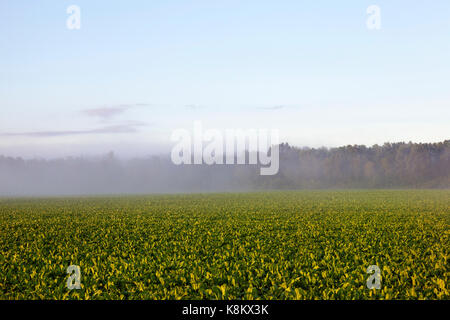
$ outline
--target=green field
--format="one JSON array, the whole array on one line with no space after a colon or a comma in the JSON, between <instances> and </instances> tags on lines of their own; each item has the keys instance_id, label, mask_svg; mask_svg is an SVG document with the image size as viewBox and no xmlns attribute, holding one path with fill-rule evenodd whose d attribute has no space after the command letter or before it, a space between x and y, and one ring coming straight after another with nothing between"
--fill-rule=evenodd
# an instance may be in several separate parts
<instances>
[{"instance_id":1,"label":"green field","mask_svg":"<svg viewBox=\"0 0 450 320\"><path fill-rule=\"evenodd\" d=\"M410 191L366 190L362 191L295 191L233 194L206 194L33 199L0 199L0 299L422 299L449 299L450 190L420 190ZM67 290L68 265L80 265L82 289ZM381 289L367 289L368 265L377 265L381 270Z\"/></svg>"}]
</instances>

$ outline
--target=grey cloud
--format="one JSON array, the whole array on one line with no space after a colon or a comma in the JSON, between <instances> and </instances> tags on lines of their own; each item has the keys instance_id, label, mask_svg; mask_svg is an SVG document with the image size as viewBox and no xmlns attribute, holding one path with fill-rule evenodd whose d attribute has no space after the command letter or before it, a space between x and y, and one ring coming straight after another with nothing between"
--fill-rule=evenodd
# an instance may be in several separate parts
<instances>
[{"instance_id":1,"label":"grey cloud","mask_svg":"<svg viewBox=\"0 0 450 320\"><path fill-rule=\"evenodd\" d=\"M119 114L123 113L127 110L134 107L138 107L151 106L151 104L141 103L137 103L133 104L121 104L113 106L98 107L96 108L87 109L83 110L83 113L87 115L92 117L96 117L104 119L108 119L113 117Z\"/></svg>"},{"instance_id":2,"label":"grey cloud","mask_svg":"<svg viewBox=\"0 0 450 320\"><path fill-rule=\"evenodd\" d=\"M265 107L260 107L257 109L264 110L277 110L285 108L285 106L283 105L275 105L277 106Z\"/></svg>"},{"instance_id":3,"label":"grey cloud","mask_svg":"<svg viewBox=\"0 0 450 320\"><path fill-rule=\"evenodd\" d=\"M185 105L186 108L193 109L199 109L204 108L204 106L193 104L188 104L190 105Z\"/></svg>"},{"instance_id":4,"label":"grey cloud","mask_svg":"<svg viewBox=\"0 0 450 320\"><path fill-rule=\"evenodd\" d=\"M17 136L40 137L49 137L64 136L77 135L100 134L108 134L129 133L133 133L138 131L136 127L141 126L145 126L146 124L142 122L138 122L134 121L126 124L107 126L99 128L87 130L75 130L53 131L40 131L30 132L8 133L0 133L0 136Z\"/></svg>"},{"instance_id":5,"label":"grey cloud","mask_svg":"<svg viewBox=\"0 0 450 320\"><path fill-rule=\"evenodd\" d=\"M102 108L88 109L83 111L86 115L94 117L97 117L105 119L106 118L110 118L114 116L122 113L126 111L127 108L121 107L106 107Z\"/></svg>"}]
</instances>

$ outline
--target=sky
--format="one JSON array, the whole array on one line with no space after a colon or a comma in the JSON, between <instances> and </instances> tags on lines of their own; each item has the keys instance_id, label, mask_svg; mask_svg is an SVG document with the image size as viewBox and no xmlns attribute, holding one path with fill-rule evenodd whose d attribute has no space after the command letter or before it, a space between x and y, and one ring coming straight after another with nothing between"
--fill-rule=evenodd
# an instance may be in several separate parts
<instances>
[{"instance_id":1,"label":"sky","mask_svg":"<svg viewBox=\"0 0 450 320\"><path fill-rule=\"evenodd\" d=\"M205 129L277 129L281 140L297 146L330 147L352 144L372 145L387 142L439 142L450 138L450 1L444 0L432 1L299 1L233 1L84 1L80 0L62 1L0 0L0 155L29 157L56 157L105 154L111 150L126 158L170 151L174 143L170 141L171 133L180 128L192 130L194 121L201 121ZM80 7L80 29L67 29L67 9L71 4ZM366 10L371 4L380 7L380 29L368 29L366 22L370 15Z\"/></svg>"}]
</instances>

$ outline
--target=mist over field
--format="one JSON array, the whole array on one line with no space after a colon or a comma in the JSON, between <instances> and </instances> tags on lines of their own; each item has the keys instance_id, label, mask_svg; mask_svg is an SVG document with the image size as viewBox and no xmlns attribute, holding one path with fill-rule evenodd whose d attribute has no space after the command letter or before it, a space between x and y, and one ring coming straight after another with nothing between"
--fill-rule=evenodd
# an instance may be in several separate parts
<instances>
[{"instance_id":1,"label":"mist over field","mask_svg":"<svg viewBox=\"0 0 450 320\"><path fill-rule=\"evenodd\" d=\"M170 193L241 191L272 189L358 188L450 188L450 139L440 143L419 144L413 143L387 143L382 146L350 146L328 149L296 148L284 143L280 145L280 167L278 173L272 176L260 176L259 165L174 165L169 155L127 160L121 160L112 152L97 158L65 158L49 160L41 159L25 159L0 156L0 196L84 195L117 194Z\"/></svg>"}]
</instances>

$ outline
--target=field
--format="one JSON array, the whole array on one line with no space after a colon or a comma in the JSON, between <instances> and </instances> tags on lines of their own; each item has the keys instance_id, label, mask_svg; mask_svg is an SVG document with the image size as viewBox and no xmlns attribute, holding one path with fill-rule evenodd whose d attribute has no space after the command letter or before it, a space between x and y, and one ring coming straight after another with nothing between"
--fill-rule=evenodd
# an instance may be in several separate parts
<instances>
[{"instance_id":1,"label":"field","mask_svg":"<svg viewBox=\"0 0 450 320\"><path fill-rule=\"evenodd\" d=\"M29 199L0 199L0 299L449 299L450 190L379 190L357 191L296 191L231 194L208 194ZM66 286L68 265L79 265L81 272L81 290L68 290ZM381 286L379 290L366 288L367 277L366 268L375 264L381 269Z\"/></svg>"}]
</instances>

